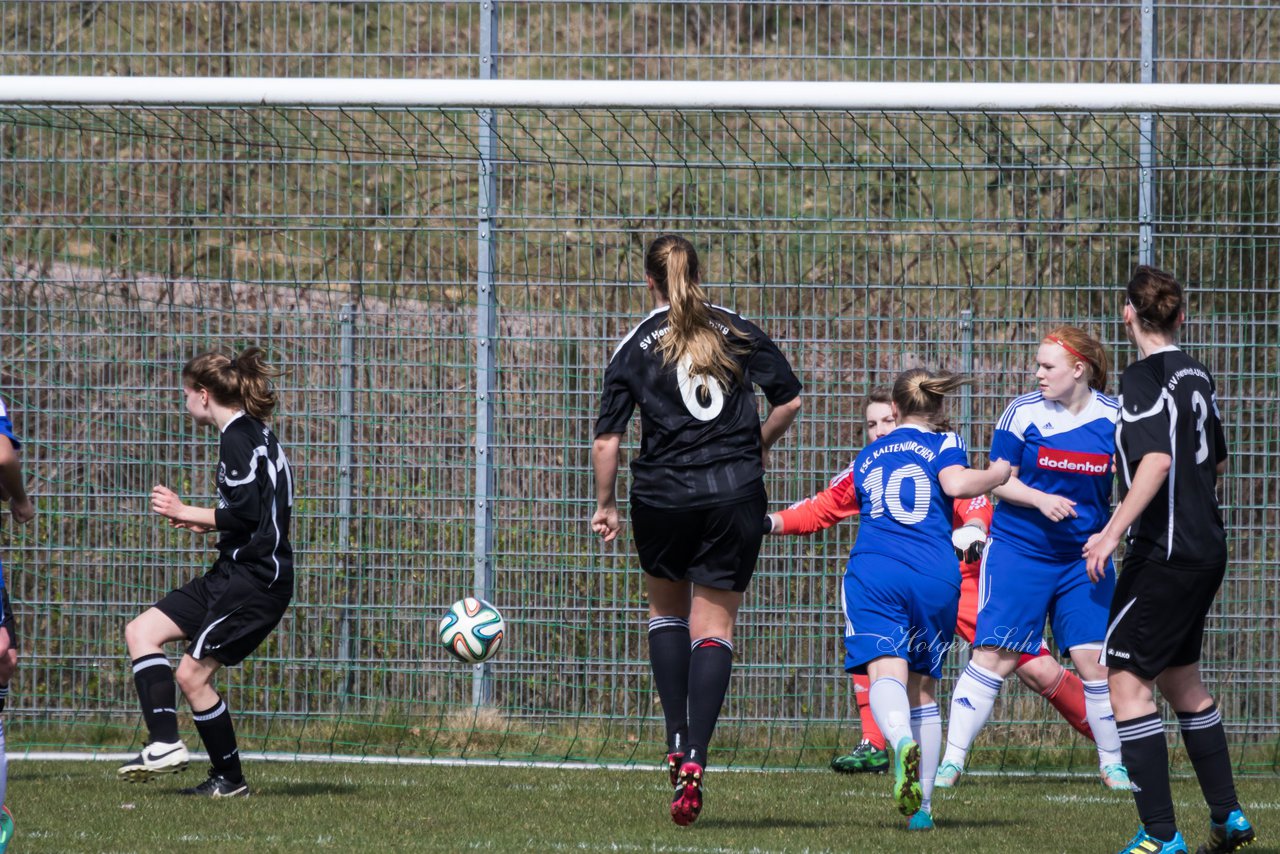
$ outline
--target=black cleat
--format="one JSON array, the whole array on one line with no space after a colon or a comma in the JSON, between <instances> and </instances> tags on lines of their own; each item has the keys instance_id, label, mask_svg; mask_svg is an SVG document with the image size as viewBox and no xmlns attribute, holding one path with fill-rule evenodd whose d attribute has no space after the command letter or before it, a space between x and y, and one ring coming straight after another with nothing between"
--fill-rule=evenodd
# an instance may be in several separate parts
<instances>
[{"instance_id":1,"label":"black cleat","mask_svg":"<svg viewBox=\"0 0 1280 854\"><path fill-rule=\"evenodd\" d=\"M249 797L250 791L247 782L242 779L238 782L232 782L220 774L210 770L208 778L197 786L180 790L181 794L216 798Z\"/></svg>"}]
</instances>

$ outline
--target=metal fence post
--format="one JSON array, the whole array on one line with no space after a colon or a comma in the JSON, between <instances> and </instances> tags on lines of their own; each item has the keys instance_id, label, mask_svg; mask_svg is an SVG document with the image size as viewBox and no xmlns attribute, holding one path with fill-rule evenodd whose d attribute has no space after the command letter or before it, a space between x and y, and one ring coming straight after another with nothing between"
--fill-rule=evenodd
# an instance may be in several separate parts
<instances>
[{"instance_id":1,"label":"metal fence post","mask_svg":"<svg viewBox=\"0 0 1280 854\"><path fill-rule=\"evenodd\" d=\"M474 593L481 598L491 599L493 591L492 555L493 533L493 483L491 438L494 412L493 391L496 385L496 361L493 335L496 327L496 298L493 280L494 259L493 226L496 210L494 166L496 113L493 109L478 110L479 186L476 326L476 486L474 564ZM494 79L498 29L497 0L481 0L479 78ZM493 687L489 664L474 665L472 699L476 707L492 702Z\"/></svg>"},{"instance_id":2,"label":"metal fence post","mask_svg":"<svg viewBox=\"0 0 1280 854\"><path fill-rule=\"evenodd\" d=\"M1154 217L1155 205L1154 184L1155 152L1155 115L1145 112L1139 116L1139 183L1138 214L1139 244L1138 259L1140 264L1154 264ZM1141 54L1140 83L1156 83L1156 0L1142 0L1140 8L1140 48Z\"/></svg>"},{"instance_id":3,"label":"metal fence post","mask_svg":"<svg viewBox=\"0 0 1280 854\"><path fill-rule=\"evenodd\" d=\"M353 401L354 375L354 305L344 303L339 310L339 349L337 411L337 564L341 576L345 579L347 595L341 613L339 632L339 655L340 665L346 675L341 700L344 707L354 690L354 672L351 666L354 657L352 653L352 625L355 618L354 595L357 591L351 557L352 503L353 491L353 461L352 457L354 408Z\"/></svg>"},{"instance_id":4,"label":"metal fence post","mask_svg":"<svg viewBox=\"0 0 1280 854\"><path fill-rule=\"evenodd\" d=\"M974 327L972 310L967 309L960 311L961 349L961 373L972 378L974 366ZM970 442L973 419L973 396L972 385L968 384L961 387L961 396L960 434L967 446Z\"/></svg>"}]
</instances>

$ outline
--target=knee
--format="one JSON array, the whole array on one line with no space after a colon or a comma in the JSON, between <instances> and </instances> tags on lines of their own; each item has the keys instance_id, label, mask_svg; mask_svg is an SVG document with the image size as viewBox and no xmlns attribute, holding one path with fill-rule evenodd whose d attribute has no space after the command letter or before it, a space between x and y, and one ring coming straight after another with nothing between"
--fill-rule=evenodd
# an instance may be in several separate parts
<instances>
[{"instance_id":1,"label":"knee","mask_svg":"<svg viewBox=\"0 0 1280 854\"><path fill-rule=\"evenodd\" d=\"M17 651L11 647L0 653L0 684L8 684L17 668L18 660Z\"/></svg>"},{"instance_id":2,"label":"knee","mask_svg":"<svg viewBox=\"0 0 1280 854\"><path fill-rule=\"evenodd\" d=\"M140 617L132 620L125 627L124 634L127 647L132 651L139 643L145 643L146 639L146 634L145 625Z\"/></svg>"},{"instance_id":3,"label":"knee","mask_svg":"<svg viewBox=\"0 0 1280 854\"><path fill-rule=\"evenodd\" d=\"M1060 677L1062 669L1061 665L1047 656L1038 656L1030 660L1017 669L1016 673L1020 681L1030 689L1042 694L1055 687Z\"/></svg>"},{"instance_id":4,"label":"knee","mask_svg":"<svg viewBox=\"0 0 1280 854\"><path fill-rule=\"evenodd\" d=\"M175 680L183 694L188 697L203 687L207 682L205 671L190 664L190 658L184 658L175 672Z\"/></svg>"}]
</instances>

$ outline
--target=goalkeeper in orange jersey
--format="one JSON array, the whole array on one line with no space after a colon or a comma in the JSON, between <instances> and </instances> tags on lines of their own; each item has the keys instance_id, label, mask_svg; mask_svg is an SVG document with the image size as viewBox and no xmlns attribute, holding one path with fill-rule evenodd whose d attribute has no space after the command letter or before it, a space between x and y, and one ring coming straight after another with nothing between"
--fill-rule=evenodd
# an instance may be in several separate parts
<instances>
[{"instance_id":1,"label":"goalkeeper in orange jersey","mask_svg":"<svg viewBox=\"0 0 1280 854\"><path fill-rule=\"evenodd\" d=\"M958 558L961 577L960 604L955 633L971 645L975 636L981 556L994 509L985 495L971 499L956 499L954 505L952 542ZM1092 739L1086 713L1083 684L1077 675L1067 670L1042 646L1038 654L1022 656L1016 673L1025 685L1045 697L1073 728ZM870 710L868 676L853 674L854 695L860 717L862 740L850 753L836 756L831 761L831 768L840 773L877 773L889 770L890 760L884 737ZM896 425L890 394L887 389L875 389L868 396L864 409L867 443L872 442L893 430ZM788 533L783 519L793 513L802 513L811 502L830 503L830 496L823 496L828 490L781 514L773 514L772 533Z\"/></svg>"}]
</instances>

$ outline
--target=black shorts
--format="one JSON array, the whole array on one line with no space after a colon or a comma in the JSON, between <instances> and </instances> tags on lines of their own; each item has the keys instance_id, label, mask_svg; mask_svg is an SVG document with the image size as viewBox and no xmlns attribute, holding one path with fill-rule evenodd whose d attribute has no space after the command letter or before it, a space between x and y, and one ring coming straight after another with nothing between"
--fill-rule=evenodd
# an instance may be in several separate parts
<instances>
[{"instance_id":1,"label":"black shorts","mask_svg":"<svg viewBox=\"0 0 1280 854\"><path fill-rule=\"evenodd\" d=\"M9 638L8 648L16 650L19 645L16 630L16 620L12 609L7 587L0 587L0 628L7 631Z\"/></svg>"},{"instance_id":2,"label":"black shorts","mask_svg":"<svg viewBox=\"0 0 1280 854\"><path fill-rule=\"evenodd\" d=\"M767 496L762 493L757 497L730 504L707 508L680 510L657 509L632 501L631 522L641 567L648 575L673 581L688 581L706 587L740 592L746 590L754 572L763 536L763 519L767 511Z\"/></svg>"},{"instance_id":3,"label":"black shorts","mask_svg":"<svg viewBox=\"0 0 1280 854\"><path fill-rule=\"evenodd\" d=\"M242 571L228 570L215 565L214 569L170 593L155 603L155 607L175 622L191 642L187 651L195 660L210 657L224 665L237 665L253 652L279 623L293 597L291 587L269 588Z\"/></svg>"},{"instance_id":4,"label":"black shorts","mask_svg":"<svg viewBox=\"0 0 1280 854\"><path fill-rule=\"evenodd\" d=\"M1200 661L1205 620L1225 574L1226 566L1192 567L1166 563L1132 554L1126 558L1118 577L1111 605L1108 630L1105 637L1103 663L1108 667L1131 672L1143 679L1153 680L1168 668L1190 665Z\"/></svg>"}]
</instances>

